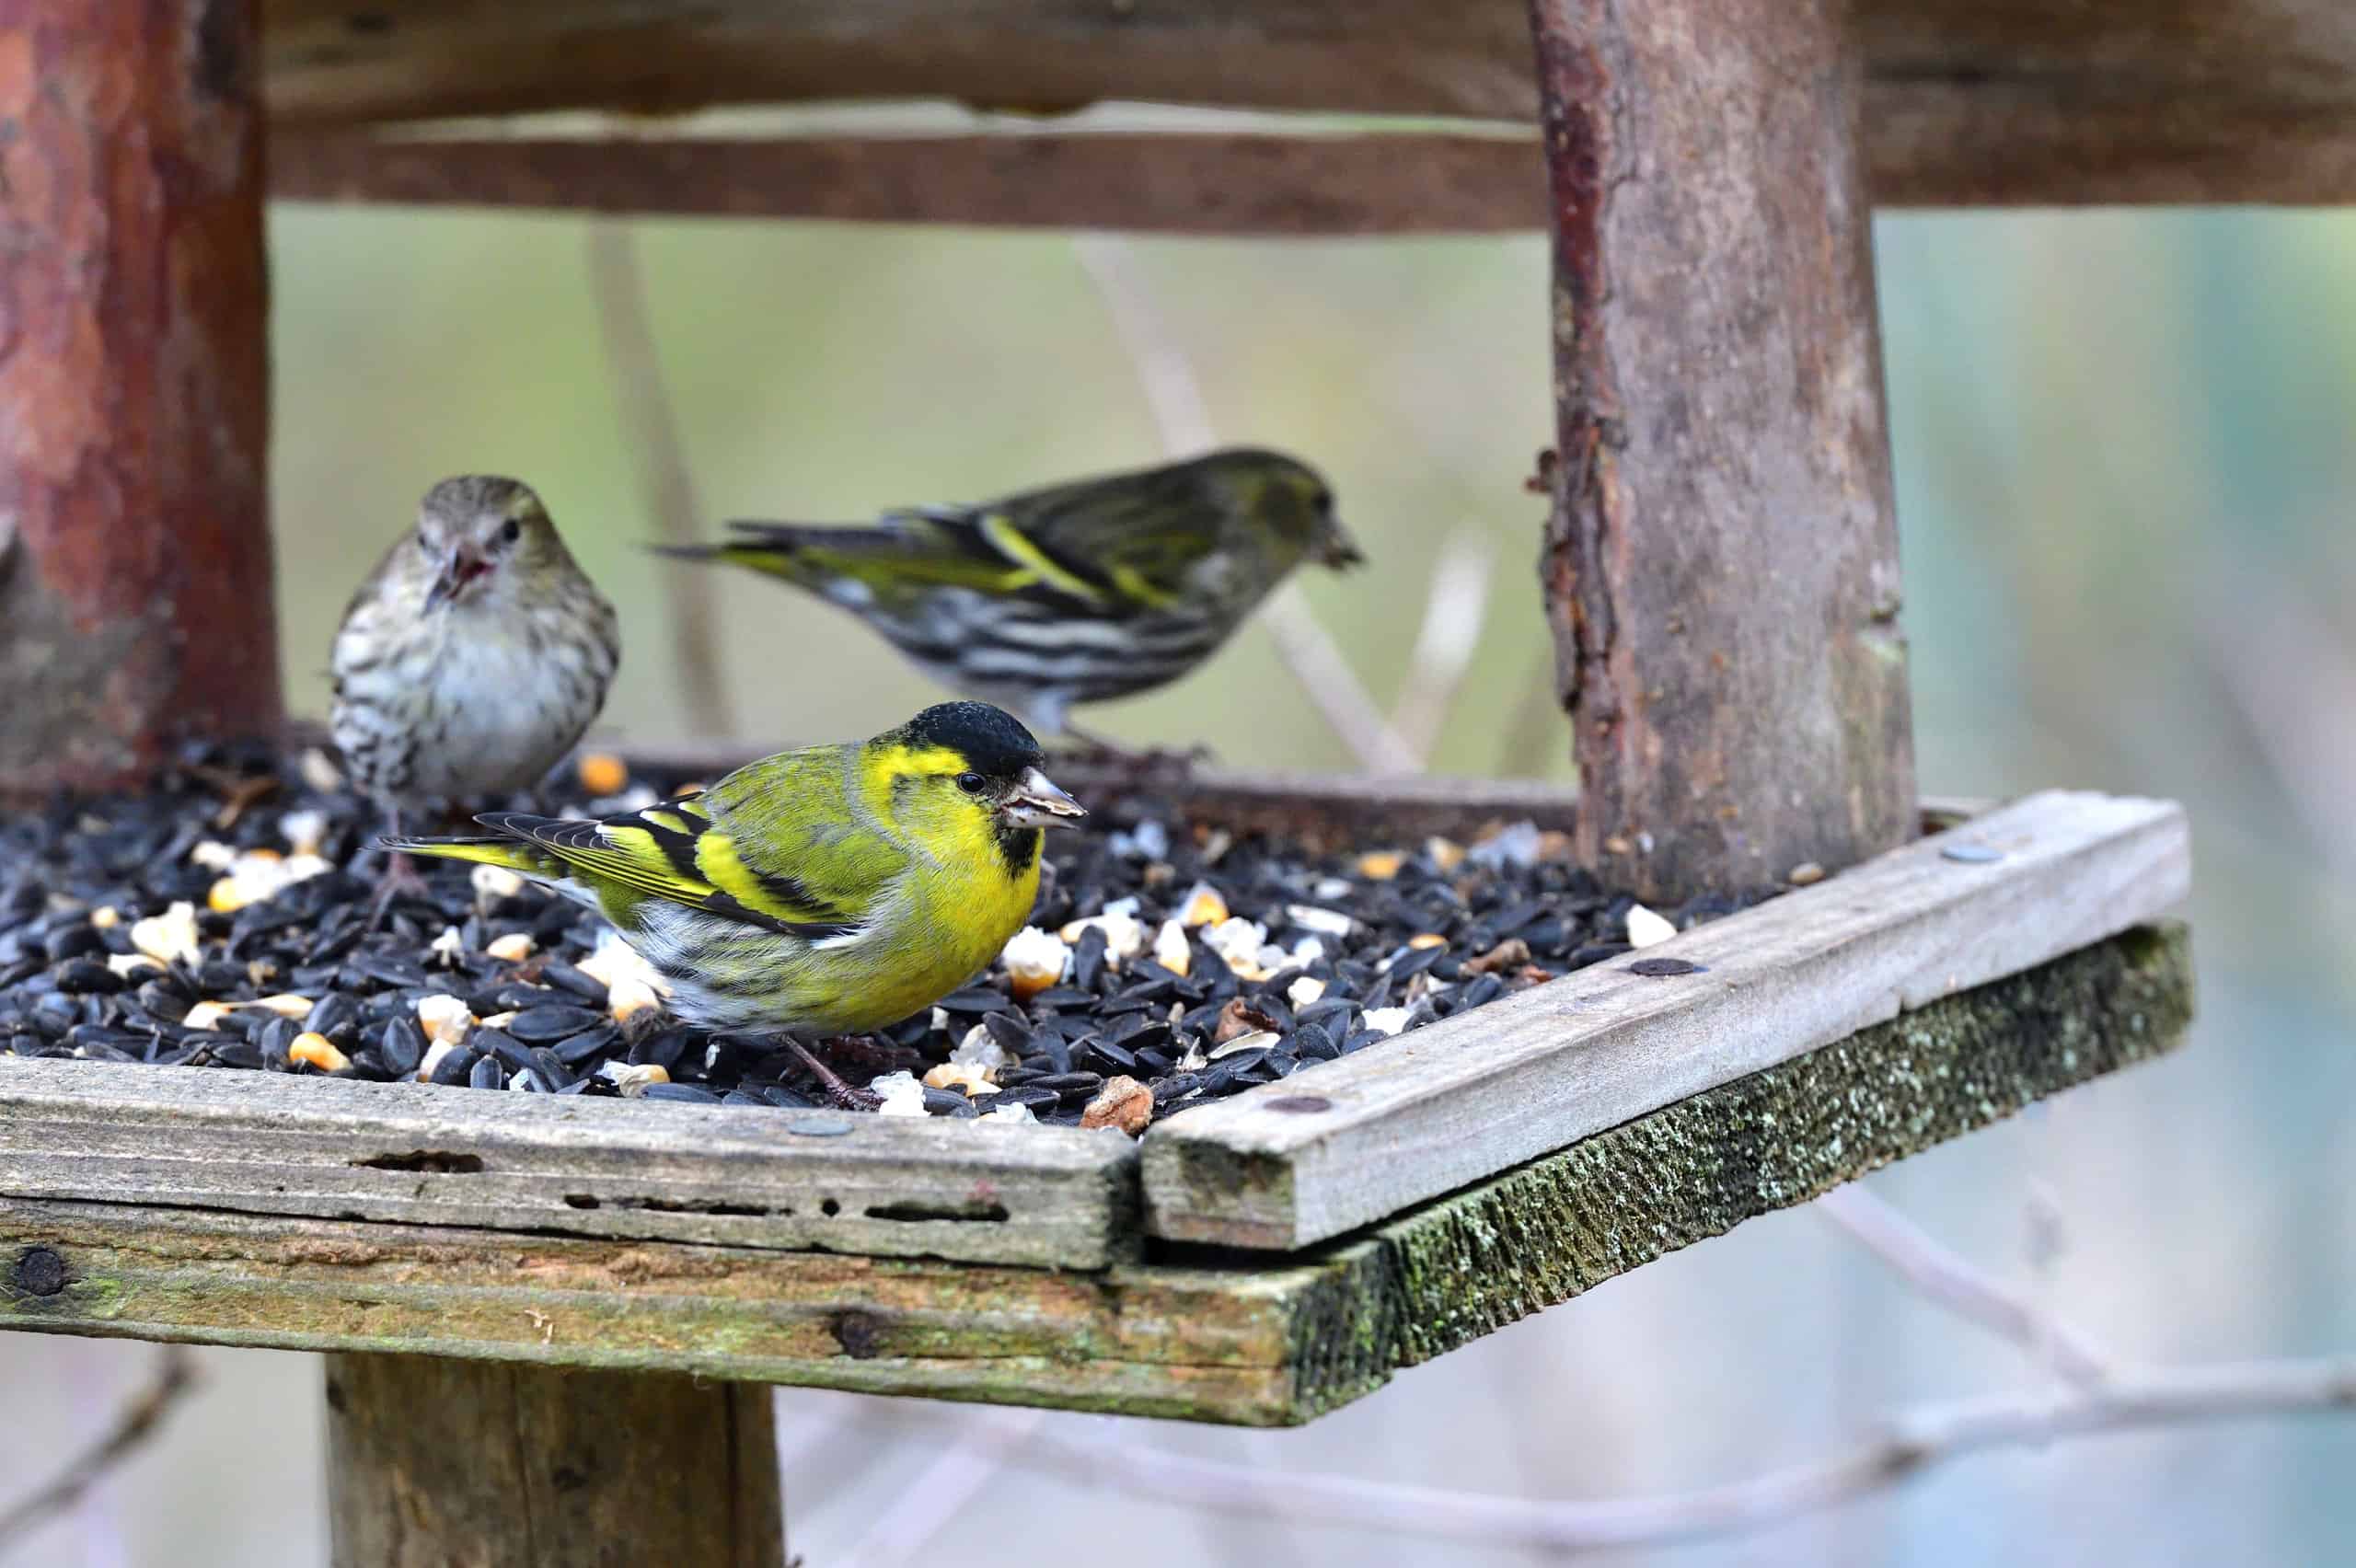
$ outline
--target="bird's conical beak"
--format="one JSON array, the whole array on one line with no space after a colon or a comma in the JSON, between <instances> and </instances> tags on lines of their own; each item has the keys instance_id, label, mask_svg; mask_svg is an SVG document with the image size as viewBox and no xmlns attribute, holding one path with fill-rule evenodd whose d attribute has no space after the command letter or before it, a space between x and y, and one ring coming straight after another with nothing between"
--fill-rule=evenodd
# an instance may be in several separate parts
<instances>
[{"instance_id":1,"label":"bird's conical beak","mask_svg":"<svg viewBox=\"0 0 2356 1568\"><path fill-rule=\"evenodd\" d=\"M1042 828L1072 825L1088 814L1076 800L1051 781L1038 767L1026 768L1016 789L1000 808L1000 816L1011 825Z\"/></svg>"},{"instance_id":2,"label":"bird's conical beak","mask_svg":"<svg viewBox=\"0 0 2356 1568\"><path fill-rule=\"evenodd\" d=\"M469 582L488 570L489 563L464 546L454 547L446 560L443 563L426 598L425 608L430 612L455 601Z\"/></svg>"},{"instance_id":3,"label":"bird's conical beak","mask_svg":"<svg viewBox=\"0 0 2356 1568\"><path fill-rule=\"evenodd\" d=\"M1362 564L1366 558L1351 537L1336 524L1328 524L1322 560L1329 569L1339 570Z\"/></svg>"}]
</instances>

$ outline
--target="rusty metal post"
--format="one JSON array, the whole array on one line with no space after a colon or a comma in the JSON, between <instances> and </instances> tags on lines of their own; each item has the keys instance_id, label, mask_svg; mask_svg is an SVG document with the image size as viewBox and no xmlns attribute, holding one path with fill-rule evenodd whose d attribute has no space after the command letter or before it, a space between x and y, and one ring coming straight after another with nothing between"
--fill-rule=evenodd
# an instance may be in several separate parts
<instances>
[{"instance_id":1,"label":"rusty metal post","mask_svg":"<svg viewBox=\"0 0 2356 1568\"><path fill-rule=\"evenodd\" d=\"M1911 832L1915 792L1895 523L1858 119L1862 74L1842 0L1531 0L1552 199L1557 461L1542 573L1581 783L1576 853L1611 883L1657 897L1770 884L1808 861L1832 870L1901 842Z\"/></svg>"},{"instance_id":2,"label":"rusty metal post","mask_svg":"<svg viewBox=\"0 0 2356 1568\"><path fill-rule=\"evenodd\" d=\"M180 736L266 732L279 722L280 694L266 507L267 345L256 6L248 0L0 0L0 793L136 779Z\"/></svg>"}]
</instances>

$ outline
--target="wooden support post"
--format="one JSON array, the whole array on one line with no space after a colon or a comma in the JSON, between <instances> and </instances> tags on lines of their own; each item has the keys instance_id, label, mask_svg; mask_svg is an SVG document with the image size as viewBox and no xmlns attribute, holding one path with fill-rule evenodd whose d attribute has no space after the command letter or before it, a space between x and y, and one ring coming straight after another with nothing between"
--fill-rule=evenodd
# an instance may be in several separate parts
<instances>
[{"instance_id":1,"label":"wooden support post","mask_svg":"<svg viewBox=\"0 0 2356 1568\"><path fill-rule=\"evenodd\" d=\"M336 1568L422 1568L663 1563L668 1568L778 1568L786 1562L769 1389L750 1384L704 1383L681 1375L570 1371L522 1363L339 1354L327 1358L332 1562Z\"/></svg>"},{"instance_id":2,"label":"wooden support post","mask_svg":"<svg viewBox=\"0 0 2356 1568\"><path fill-rule=\"evenodd\" d=\"M0 0L0 792L135 778L179 736L267 732L278 722L279 686L265 504L267 360L256 6L247 0Z\"/></svg>"},{"instance_id":3,"label":"wooden support post","mask_svg":"<svg viewBox=\"0 0 2356 1568\"><path fill-rule=\"evenodd\" d=\"M1865 195L1856 137L1861 74L1840 0L1532 1L1552 197L1557 455L1542 571L1582 788L1576 852L1611 882L1659 897L1771 883L1806 861L1836 870L1909 836L1914 793L1907 676Z\"/></svg>"}]
</instances>

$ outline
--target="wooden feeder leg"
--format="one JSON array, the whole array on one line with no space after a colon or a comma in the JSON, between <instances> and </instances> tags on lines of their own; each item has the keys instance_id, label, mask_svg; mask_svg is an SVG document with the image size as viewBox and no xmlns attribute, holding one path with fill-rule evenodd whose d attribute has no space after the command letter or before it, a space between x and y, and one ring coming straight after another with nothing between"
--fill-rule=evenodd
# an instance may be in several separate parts
<instances>
[{"instance_id":1,"label":"wooden feeder leg","mask_svg":"<svg viewBox=\"0 0 2356 1568\"><path fill-rule=\"evenodd\" d=\"M431 1568L664 1563L664 1568L778 1568L786 1562L770 1392L765 1386L701 1382L678 1375L569 1371L527 1364L371 1354L327 1357L332 1563L338 1568Z\"/></svg>"},{"instance_id":2,"label":"wooden feeder leg","mask_svg":"<svg viewBox=\"0 0 2356 1568\"><path fill-rule=\"evenodd\" d=\"M256 4L243 0L0 0L0 794L136 778L179 736L271 732L280 702L265 499L267 360Z\"/></svg>"},{"instance_id":3,"label":"wooden feeder leg","mask_svg":"<svg viewBox=\"0 0 2356 1568\"><path fill-rule=\"evenodd\" d=\"M1859 63L1838 0L1531 0L1552 200L1557 455L1542 571L1582 791L1576 850L1599 873L1652 897L1763 885L1810 861L1832 870L1891 847L1911 835L1915 794L1898 560L1871 260L1870 210L1858 154Z\"/></svg>"}]
</instances>

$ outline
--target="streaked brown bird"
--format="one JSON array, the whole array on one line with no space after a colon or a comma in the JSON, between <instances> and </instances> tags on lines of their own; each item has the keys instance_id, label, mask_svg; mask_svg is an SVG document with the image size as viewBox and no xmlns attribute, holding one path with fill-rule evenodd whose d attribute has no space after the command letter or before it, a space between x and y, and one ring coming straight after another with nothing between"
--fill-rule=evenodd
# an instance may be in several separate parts
<instances>
[{"instance_id":1,"label":"streaked brown bird","mask_svg":"<svg viewBox=\"0 0 2356 1568\"><path fill-rule=\"evenodd\" d=\"M537 493L517 479L472 474L444 480L426 492L412 527L396 540L348 605L332 648L332 737L352 785L383 805L390 832L399 834L401 811L447 800L528 789L568 754L601 711L619 655L618 617L571 555ZM417 880L404 857L388 859L382 903Z\"/></svg>"}]
</instances>

